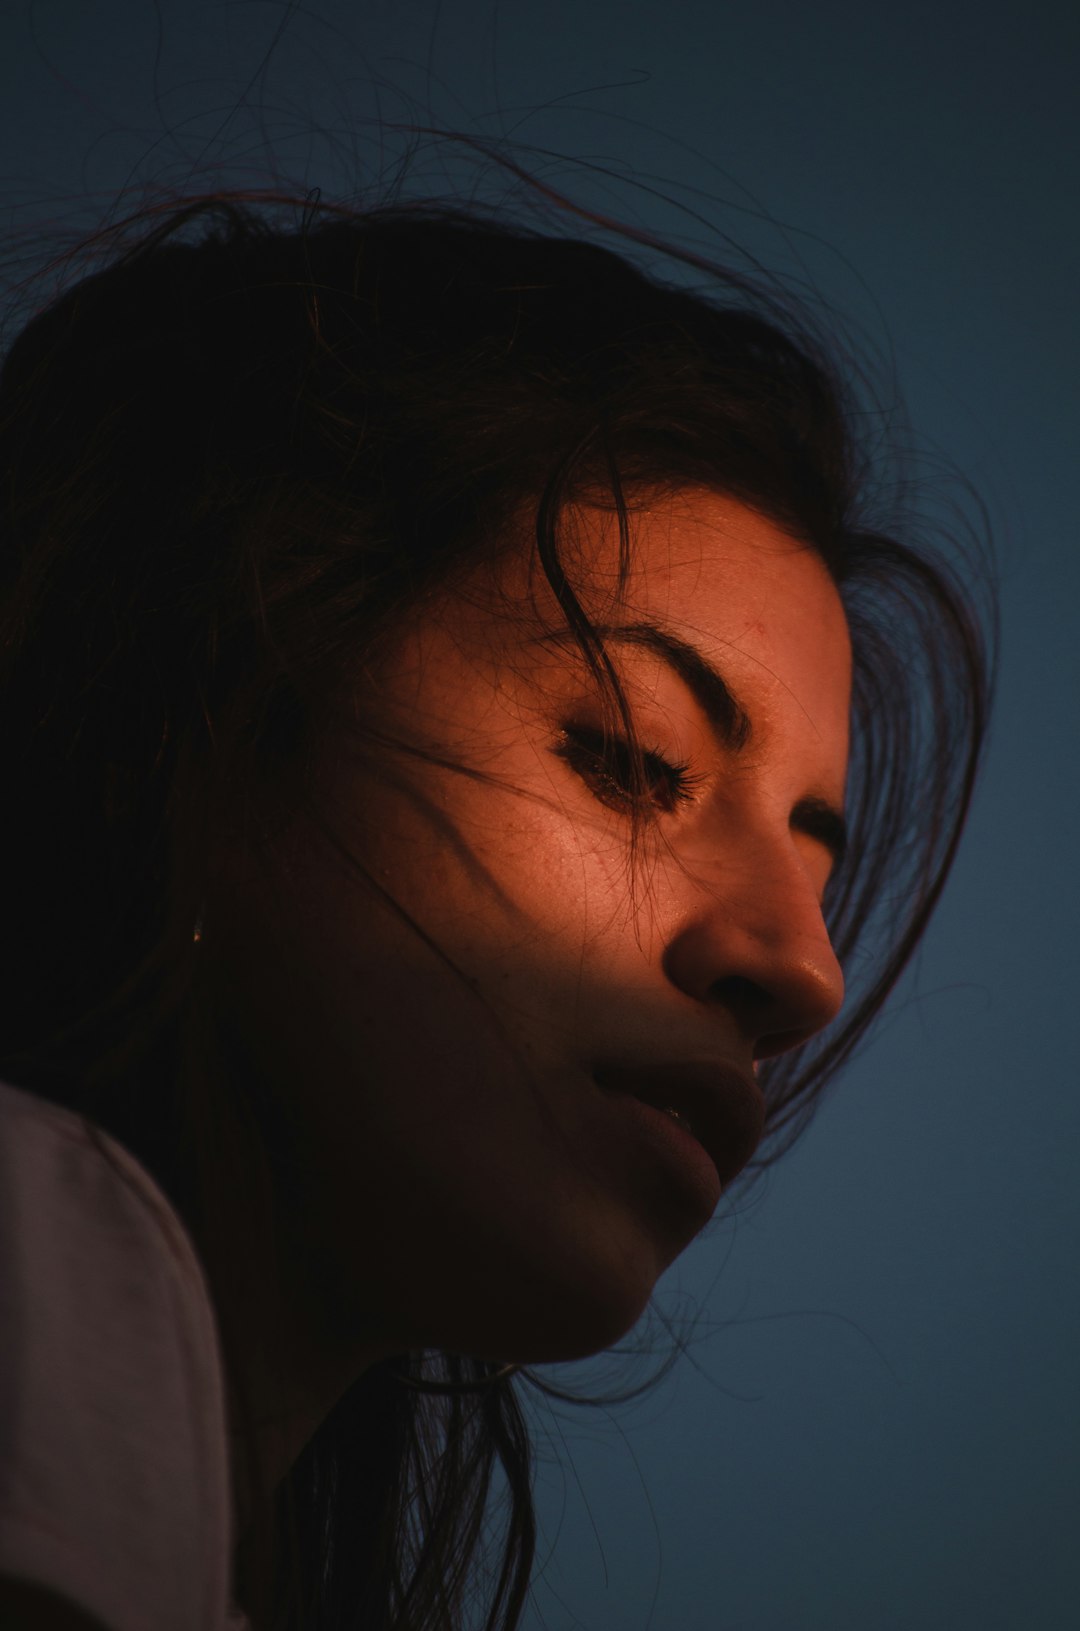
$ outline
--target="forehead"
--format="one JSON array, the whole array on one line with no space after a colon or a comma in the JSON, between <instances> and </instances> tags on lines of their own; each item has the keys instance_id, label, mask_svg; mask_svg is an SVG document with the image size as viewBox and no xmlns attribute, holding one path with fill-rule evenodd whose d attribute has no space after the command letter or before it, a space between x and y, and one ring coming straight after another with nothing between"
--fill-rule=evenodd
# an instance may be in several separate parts
<instances>
[{"instance_id":1,"label":"forehead","mask_svg":"<svg viewBox=\"0 0 1080 1631\"><path fill-rule=\"evenodd\" d=\"M839 595L819 554L772 521L734 498L705 489L692 488L635 503L629 514L629 573L619 589L619 531L617 514L605 508L577 506L565 518L562 552L571 579L595 607L613 614L618 607L681 620L693 615L695 607L715 618L729 611L735 618L776 615L782 602L810 595L816 609L847 630Z\"/></svg>"},{"instance_id":2,"label":"forehead","mask_svg":"<svg viewBox=\"0 0 1080 1631\"><path fill-rule=\"evenodd\" d=\"M852 655L847 619L838 590L817 552L738 500L706 489L692 488L635 503L629 516L629 568L620 585L619 519L611 509L579 505L565 514L560 551L568 577L594 624L656 621L689 640L752 695L793 687L808 700L815 698L831 713L848 710ZM528 597L539 622L553 628L565 627L565 618L542 571L534 562L528 571Z\"/></svg>"}]
</instances>

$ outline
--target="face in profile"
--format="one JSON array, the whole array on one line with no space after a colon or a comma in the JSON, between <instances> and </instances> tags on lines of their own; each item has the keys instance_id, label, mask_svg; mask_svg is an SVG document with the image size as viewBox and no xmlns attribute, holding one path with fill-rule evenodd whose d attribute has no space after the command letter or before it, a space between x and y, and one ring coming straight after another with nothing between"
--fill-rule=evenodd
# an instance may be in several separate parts
<instances>
[{"instance_id":1,"label":"face in profile","mask_svg":"<svg viewBox=\"0 0 1080 1631\"><path fill-rule=\"evenodd\" d=\"M719 1082L720 1109L706 1115L725 1178L749 1158L760 1124L752 1064L800 1044L838 1014L843 986L820 906L834 860L846 777L851 654L843 606L820 558L756 512L711 491L688 489L631 511L631 576L620 591L616 516L584 507L568 516L562 555L583 606L608 643L646 759L648 817L633 846L625 753L604 750L602 700L528 543L475 566L416 609L354 679L355 723L402 745L375 752L340 722L318 747L317 801L342 850L362 862L371 884L308 822L297 823L278 871L250 869L218 920L236 1014L263 1076L292 1114L305 1195L295 1220L309 1294L329 1341L368 1359L436 1346L492 1359L539 1362L585 1357L622 1338L642 1314L658 1278L707 1222L720 1187L669 1117L675 1140L643 1125L630 1090L662 1095L664 1078Z\"/></svg>"}]
</instances>

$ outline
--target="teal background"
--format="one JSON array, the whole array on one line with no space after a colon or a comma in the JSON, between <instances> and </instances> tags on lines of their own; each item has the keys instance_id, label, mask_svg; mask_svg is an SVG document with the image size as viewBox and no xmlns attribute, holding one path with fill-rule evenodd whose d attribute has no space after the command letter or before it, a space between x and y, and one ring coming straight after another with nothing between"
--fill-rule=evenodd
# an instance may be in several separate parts
<instances>
[{"instance_id":1,"label":"teal background","mask_svg":"<svg viewBox=\"0 0 1080 1631\"><path fill-rule=\"evenodd\" d=\"M656 1304L671 1318L699 1314L689 1357L645 1399L601 1412L530 1404L539 1439L538 1498L543 1531L526 1631L1056 1631L1077 1624L1080 1517L1077 1428L1080 1073L1076 1064L1078 747L1077 322L1080 12L1067 4L855 3L527 0L308 4L16 0L0 12L0 206L9 246L33 224L86 225L130 182L269 185L274 160L290 181L337 195L392 171L402 142L376 121L439 124L527 145L543 177L616 215L717 248L721 232L773 269L801 279L863 330L904 392L920 441L930 449L929 503L945 502L934 460L957 463L985 498L997 540L1004 621L1000 693L989 759L965 846L939 915L874 1044L846 1075L801 1145L733 1215L721 1215L660 1283ZM618 1355L550 1372L564 1386L596 1389L646 1380L669 1343L659 1317L644 1322ZM475 174L462 160L423 155L407 185L432 192Z\"/></svg>"}]
</instances>

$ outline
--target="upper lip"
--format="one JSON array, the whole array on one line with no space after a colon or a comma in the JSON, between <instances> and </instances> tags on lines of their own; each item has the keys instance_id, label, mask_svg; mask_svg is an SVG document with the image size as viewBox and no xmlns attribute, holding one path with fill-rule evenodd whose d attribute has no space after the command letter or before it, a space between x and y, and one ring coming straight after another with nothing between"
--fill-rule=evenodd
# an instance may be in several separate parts
<instances>
[{"instance_id":1,"label":"upper lip","mask_svg":"<svg viewBox=\"0 0 1080 1631\"><path fill-rule=\"evenodd\" d=\"M646 1065L599 1065L592 1074L603 1091L626 1093L660 1109L671 1107L688 1121L693 1133L714 1162L723 1185L728 1186L751 1159L764 1134L765 1100L751 1069L743 1070L728 1061L688 1061Z\"/></svg>"}]
</instances>

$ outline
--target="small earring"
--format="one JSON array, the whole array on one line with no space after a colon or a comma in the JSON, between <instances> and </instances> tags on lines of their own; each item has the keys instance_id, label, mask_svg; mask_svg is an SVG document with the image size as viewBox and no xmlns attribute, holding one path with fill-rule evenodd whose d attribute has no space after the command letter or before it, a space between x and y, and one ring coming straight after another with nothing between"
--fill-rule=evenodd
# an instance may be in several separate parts
<instances>
[{"instance_id":1,"label":"small earring","mask_svg":"<svg viewBox=\"0 0 1080 1631\"><path fill-rule=\"evenodd\" d=\"M200 906L195 920L193 932L193 943L198 944L203 938L204 923L205 901Z\"/></svg>"}]
</instances>

